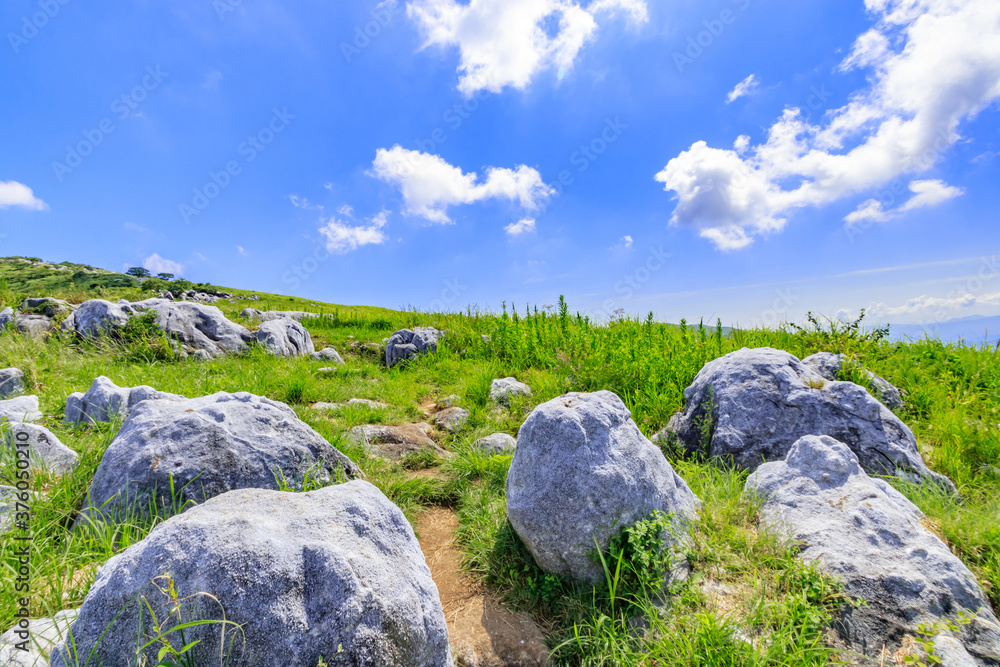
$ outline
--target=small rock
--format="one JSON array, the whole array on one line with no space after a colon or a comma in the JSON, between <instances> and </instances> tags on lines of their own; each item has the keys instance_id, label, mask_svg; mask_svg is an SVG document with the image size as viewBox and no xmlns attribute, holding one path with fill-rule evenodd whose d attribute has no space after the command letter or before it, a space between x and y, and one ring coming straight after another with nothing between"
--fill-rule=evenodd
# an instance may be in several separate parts
<instances>
[{"instance_id":1,"label":"small rock","mask_svg":"<svg viewBox=\"0 0 1000 667\"><path fill-rule=\"evenodd\" d=\"M125 326L131 316L131 312L126 310L129 302L115 304L102 299L93 299L84 302L62 323L62 331L75 333L84 338L95 338L117 328Z\"/></svg>"},{"instance_id":2,"label":"small rock","mask_svg":"<svg viewBox=\"0 0 1000 667\"><path fill-rule=\"evenodd\" d=\"M437 403L441 408L448 408L455 407L460 400L461 400L459 396L453 394L439 400Z\"/></svg>"},{"instance_id":3,"label":"small rock","mask_svg":"<svg viewBox=\"0 0 1000 667\"><path fill-rule=\"evenodd\" d=\"M522 396L531 397L532 391L530 387L512 377L494 379L491 384L490 399L494 402L504 406L509 407L511 397Z\"/></svg>"},{"instance_id":4,"label":"small rock","mask_svg":"<svg viewBox=\"0 0 1000 667\"><path fill-rule=\"evenodd\" d=\"M58 611L53 618L29 619L27 631L16 625L0 636L0 667L48 667L50 653L66 641L70 628L76 620L80 609ZM16 645L22 645L27 642L28 651L21 651Z\"/></svg>"},{"instance_id":5,"label":"small rock","mask_svg":"<svg viewBox=\"0 0 1000 667\"><path fill-rule=\"evenodd\" d=\"M311 354L315 351L309 332L298 322L286 316L275 320L265 321L255 334L257 342L271 354L283 357L297 357Z\"/></svg>"},{"instance_id":6,"label":"small rock","mask_svg":"<svg viewBox=\"0 0 1000 667\"><path fill-rule=\"evenodd\" d=\"M37 424L25 423L13 423L8 426L4 439L7 447L29 452L29 459L33 467L46 469L57 475L67 474L76 468L78 457L77 453L60 442L54 434L46 428Z\"/></svg>"},{"instance_id":7,"label":"small rock","mask_svg":"<svg viewBox=\"0 0 1000 667\"><path fill-rule=\"evenodd\" d=\"M288 493L258 489L231 490L156 526L147 537L105 563L86 598L72 632L78 655L93 655L92 664L125 665L135 662L136 632L143 614L141 595L160 618L169 618L170 601L155 587L168 572L178 594L187 600L185 618L220 619L223 608L226 620L238 626L230 656L232 667L291 665L313 667L324 657L331 665L394 667L451 667L452 663L447 628L437 589L407 518L375 486L363 481L354 481L306 493ZM218 625L202 625L185 630L186 642L198 642L187 656L196 665L218 664L221 645ZM75 666L64 645L53 653L52 667ZM145 652L146 664L156 664L156 643Z\"/></svg>"},{"instance_id":8,"label":"small rock","mask_svg":"<svg viewBox=\"0 0 1000 667\"><path fill-rule=\"evenodd\" d=\"M43 339L54 330L53 322L52 318L44 315L16 313L15 318L15 324L19 332L27 337L39 340Z\"/></svg>"},{"instance_id":9,"label":"small rock","mask_svg":"<svg viewBox=\"0 0 1000 667\"><path fill-rule=\"evenodd\" d=\"M384 409L389 407L387 404L380 402L367 399L357 398L353 398L343 403L318 402L313 404L312 408L321 410L336 411L348 406L361 405L374 409Z\"/></svg>"},{"instance_id":10,"label":"small rock","mask_svg":"<svg viewBox=\"0 0 1000 667\"><path fill-rule=\"evenodd\" d=\"M8 306L0 310L0 332L6 329L10 326L14 325L15 315L13 308Z\"/></svg>"},{"instance_id":11,"label":"small rock","mask_svg":"<svg viewBox=\"0 0 1000 667\"><path fill-rule=\"evenodd\" d=\"M7 368L0 371L0 400L22 394L25 388L23 381L23 372L16 368Z\"/></svg>"},{"instance_id":12,"label":"small rock","mask_svg":"<svg viewBox=\"0 0 1000 667\"><path fill-rule=\"evenodd\" d=\"M37 396L31 395L29 396L20 396L5 400L0 400L0 421L5 420L11 422L33 422L42 418L42 414L39 410L39 401Z\"/></svg>"},{"instance_id":13,"label":"small rock","mask_svg":"<svg viewBox=\"0 0 1000 667\"><path fill-rule=\"evenodd\" d=\"M371 453L382 458L396 460L401 459L407 455L417 453L425 449L431 449L440 456L446 456L447 452L441 448L428 436L428 432L433 432L433 428L425 423L392 426L386 425L367 425L354 427L347 432L347 437L359 443Z\"/></svg>"},{"instance_id":14,"label":"small rock","mask_svg":"<svg viewBox=\"0 0 1000 667\"><path fill-rule=\"evenodd\" d=\"M415 359L418 355L436 352L438 341L445 336L444 332L428 327L426 328L417 328L413 330L403 329L395 332L386 342L385 353L386 366L391 367L404 360Z\"/></svg>"},{"instance_id":15,"label":"small rock","mask_svg":"<svg viewBox=\"0 0 1000 667\"><path fill-rule=\"evenodd\" d=\"M40 315L48 318L52 318L60 314L72 312L76 308L66 301L49 297L39 297L37 298L28 298L21 304L18 310L24 314Z\"/></svg>"},{"instance_id":16,"label":"small rock","mask_svg":"<svg viewBox=\"0 0 1000 667\"><path fill-rule=\"evenodd\" d=\"M477 449L495 454L510 454L515 451L517 443L516 439L508 434L504 433L495 433L475 441L474 445Z\"/></svg>"},{"instance_id":17,"label":"small rock","mask_svg":"<svg viewBox=\"0 0 1000 667\"><path fill-rule=\"evenodd\" d=\"M679 528L696 515L698 500L660 451L642 435L621 399L607 390L593 393L569 393L535 407L520 429L517 445L507 478L507 508L509 521L540 567L547 572L590 582L603 581L603 569L589 556L595 548L606 549L612 535L659 510L673 516ZM675 540L665 535L665 546Z\"/></svg>"},{"instance_id":18,"label":"small rock","mask_svg":"<svg viewBox=\"0 0 1000 667\"><path fill-rule=\"evenodd\" d=\"M312 359L319 361L330 361L338 365L343 365L344 361L336 350L331 347L326 347L317 352L314 352L310 355Z\"/></svg>"},{"instance_id":19,"label":"small rock","mask_svg":"<svg viewBox=\"0 0 1000 667\"><path fill-rule=\"evenodd\" d=\"M440 428L444 429L452 433L457 433L463 428L470 416L469 411L458 407L451 407L436 413L434 417L435 424Z\"/></svg>"}]
</instances>

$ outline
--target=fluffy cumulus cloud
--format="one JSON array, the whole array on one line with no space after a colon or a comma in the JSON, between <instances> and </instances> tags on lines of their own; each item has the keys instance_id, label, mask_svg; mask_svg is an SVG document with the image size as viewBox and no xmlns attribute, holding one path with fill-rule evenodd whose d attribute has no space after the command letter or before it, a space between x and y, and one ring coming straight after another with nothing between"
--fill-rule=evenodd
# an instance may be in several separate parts
<instances>
[{"instance_id":1,"label":"fluffy cumulus cloud","mask_svg":"<svg viewBox=\"0 0 1000 667\"><path fill-rule=\"evenodd\" d=\"M407 5L407 13L419 26L425 39L424 46L457 47L460 53L459 90L468 96L481 90L497 92L508 86L523 90L536 74L546 69L555 69L560 77L571 68L584 44L595 36L599 21L619 15L638 25L649 20L645 0L595 0L584 7L572 0L415 0Z\"/></svg>"},{"instance_id":2,"label":"fluffy cumulus cloud","mask_svg":"<svg viewBox=\"0 0 1000 667\"><path fill-rule=\"evenodd\" d=\"M384 210L373 217L356 224L333 216L319 230L320 234L325 238L327 250L335 254L345 254L366 245L379 245L384 243L387 239L384 229L388 222L388 212Z\"/></svg>"},{"instance_id":3,"label":"fluffy cumulus cloud","mask_svg":"<svg viewBox=\"0 0 1000 667\"><path fill-rule=\"evenodd\" d=\"M164 273L170 273L176 275L183 275L184 267L181 263L161 257L158 253L154 253L142 261L142 266L148 270L153 274Z\"/></svg>"},{"instance_id":4,"label":"fluffy cumulus cloud","mask_svg":"<svg viewBox=\"0 0 1000 667\"><path fill-rule=\"evenodd\" d=\"M941 320L961 317L981 308L1000 306L1000 292L977 294L969 292L957 292L943 297L924 295L910 299L900 305L889 305L881 302L873 304L865 311L877 321L894 321L901 320L924 321Z\"/></svg>"},{"instance_id":5,"label":"fluffy cumulus cloud","mask_svg":"<svg viewBox=\"0 0 1000 667\"><path fill-rule=\"evenodd\" d=\"M46 203L40 199L34 196L32 189L16 181L0 181L0 209L4 209L12 207L20 207L29 210L46 210L48 207Z\"/></svg>"},{"instance_id":6,"label":"fluffy cumulus cloud","mask_svg":"<svg viewBox=\"0 0 1000 667\"><path fill-rule=\"evenodd\" d=\"M554 193L554 189L544 183L538 171L521 164L514 169L488 167L483 180L474 172L465 173L439 156L403 148L397 144L390 149L378 149L373 165L373 175L399 189L404 199L406 213L421 217L433 223L451 223L446 211L451 205L469 204L490 199L505 199L518 202L524 209L533 210Z\"/></svg>"},{"instance_id":7,"label":"fluffy cumulus cloud","mask_svg":"<svg viewBox=\"0 0 1000 667\"><path fill-rule=\"evenodd\" d=\"M843 218L848 225L862 224L867 221L876 222L883 222L906 212L921 208L934 206L959 196L965 192L960 188L950 186L939 180L919 180L910 183L909 188L913 195L902 205L894 209L885 209L882 201L875 199L867 200L851 213Z\"/></svg>"},{"instance_id":8,"label":"fluffy cumulus cloud","mask_svg":"<svg viewBox=\"0 0 1000 667\"><path fill-rule=\"evenodd\" d=\"M1000 2L993 0L864 0L875 21L874 27L859 37L840 68L870 70L870 86L855 93L846 105L827 114L820 125L809 122L798 108L788 108L772 126L763 142L751 147L748 137L737 138L733 150L713 148L700 140L669 162L655 177L677 200L671 223L692 228L723 250L734 250L750 245L755 237L780 231L794 209L823 205L926 172L960 137L960 125L1000 98ZM914 196L896 212L940 203L960 192L938 181L916 180L908 185ZM881 205L868 201L852 217L889 215Z\"/></svg>"},{"instance_id":9,"label":"fluffy cumulus cloud","mask_svg":"<svg viewBox=\"0 0 1000 667\"><path fill-rule=\"evenodd\" d=\"M759 81L755 74L752 74L735 86L735 88L727 95L727 103L731 103L740 98L746 96L753 94L759 88Z\"/></svg>"},{"instance_id":10,"label":"fluffy cumulus cloud","mask_svg":"<svg viewBox=\"0 0 1000 667\"><path fill-rule=\"evenodd\" d=\"M536 228L535 219L531 218L525 218L505 226L505 232L509 235L515 237L531 232L534 232Z\"/></svg>"}]
</instances>

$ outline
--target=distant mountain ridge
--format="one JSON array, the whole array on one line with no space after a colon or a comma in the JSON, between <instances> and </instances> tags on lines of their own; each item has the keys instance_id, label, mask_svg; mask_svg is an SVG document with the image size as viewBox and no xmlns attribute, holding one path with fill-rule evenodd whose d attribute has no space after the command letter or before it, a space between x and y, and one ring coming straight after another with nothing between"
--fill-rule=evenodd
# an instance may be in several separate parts
<instances>
[{"instance_id":1,"label":"distant mountain ridge","mask_svg":"<svg viewBox=\"0 0 1000 667\"><path fill-rule=\"evenodd\" d=\"M975 316L953 319L937 323L919 324L891 324L890 335L893 340L914 339L921 339L927 336L940 339L947 342L956 342L963 340L969 344L984 344L996 345L1000 339L1000 316Z\"/></svg>"}]
</instances>

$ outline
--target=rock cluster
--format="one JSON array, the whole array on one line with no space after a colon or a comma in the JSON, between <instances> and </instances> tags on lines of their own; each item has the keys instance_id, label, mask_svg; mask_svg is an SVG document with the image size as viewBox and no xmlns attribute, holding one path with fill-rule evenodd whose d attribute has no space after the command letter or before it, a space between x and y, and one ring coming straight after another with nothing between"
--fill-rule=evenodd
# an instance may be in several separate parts
<instances>
[{"instance_id":1,"label":"rock cluster","mask_svg":"<svg viewBox=\"0 0 1000 667\"><path fill-rule=\"evenodd\" d=\"M817 562L824 571L841 579L847 595L868 603L844 610L836 628L850 648L877 657L884 646L895 652L906 635L916 635L920 623L943 628L933 638L942 650L957 652L953 664L993 665L1000 654L1000 625L975 577L941 540L923 526L920 510L882 479L870 477L863 470L855 453L845 444L827 436L806 436L793 443L783 460L762 464L746 481L746 493L763 501L759 521L801 546L800 559ZM942 620L954 620L960 610L976 618L955 634L945 629Z\"/></svg>"},{"instance_id":2,"label":"rock cluster","mask_svg":"<svg viewBox=\"0 0 1000 667\"><path fill-rule=\"evenodd\" d=\"M729 461L744 469L753 470L762 463L782 459L798 439L807 435L828 435L848 445L858 457L863 468L872 474L896 476L917 482L930 481L950 490L955 489L949 480L928 468L921 457L916 440L909 428L864 388L849 382L829 381L789 353L769 348L751 349L745 348L705 364L685 393L685 410L672 418L668 427L658 438L675 437L686 450Z\"/></svg>"},{"instance_id":3,"label":"rock cluster","mask_svg":"<svg viewBox=\"0 0 1000 667\"><path fill-rule=\"evenodd\" d=\"M695 516L700 502L674 470L658 448L642 435L621 399L613 393L601 391L589 394L570 393L537 406L521 426L507 480L507 508L509 521L540 567L549 573L590 582L603 581L604 572L591 556L595 548L606 549L612 535L659 510L673 517L678 536L664 536L667 543L676 541L685 530L684 525Z\"/></svg>"},{"instance_id":4,"label":"rock cluster","mask_svg":"<svg viewBox=\"0 0 1000 667\"><path fill-rule=\"evenodd\" d=\"M64 416L64 421L71 424L83 424L103 422L110 422L117 418L124 419L137 404L145 400L183 400L184 396L158 391L146 385L135 387L119 387L107 377L101 376L95 379L86 393L77 392L70 394L67 398Z\"/></svg>"}]
</instances>

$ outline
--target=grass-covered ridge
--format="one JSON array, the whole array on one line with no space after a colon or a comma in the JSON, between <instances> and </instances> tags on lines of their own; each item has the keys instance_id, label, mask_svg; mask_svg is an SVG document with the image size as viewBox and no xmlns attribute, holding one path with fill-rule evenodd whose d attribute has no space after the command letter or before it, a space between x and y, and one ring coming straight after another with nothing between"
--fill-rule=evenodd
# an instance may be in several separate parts
<instances>
[{"instance_id":1,"label":"grass-covered ridge","mask_svg":"<svg viewBox=\"0 0 1000 667\"><path fill-rule=\"evenodd\" d=\"M841 600L836 583L796 561L792 550L756 527L756 506L741 495L746 474L665 452L705 505L685 552L693 573L688 582L674 587L668 611L642 584L653 584L640 564L658 556L643 550L652 526L641 526L609 560L622 557L623 573L594 590L544 574L535 565L505 520L505 480L511 457L484 455L471 446L477 438L500 430L514 435L530 407L569 391L611 390L623 398L643 432L652 436L683 404L683 393L705 362L744 346L783 348L800 358L819 351L843 352L905 391L907 404L897 414L914 430L929 466L956 481L961 501L916 488L900 487L928 516L928 523L979 577L996 607L1000 603L1000 363L995 350L927 340L896 343L859 327L810 325L802 329L725 331L716 326L670 325L648 319L622 319L600 326L572 313L564 303L553 314L526 306L497 313L419 313L339 306L261 295L261 300L217 303L230 317L245 307L322 311L324 316L303 321L318 348L332 344L347 362L332 373L319 374L320 361L274 358L258 350L209 362L177 361L152 353L144 341L83 343L56 338L39 343L8 332L0 334L0 367L16 366L25 372L30 392L39 394L45 425L82 456L77 472L59 479L37 474L32 483L47 496L35 504L37 538L33 566L34 614L41 616L80 605L100 563L143 537L160 518L75 537L68 530L102 455L118 426L68 428L60 420L69 392L85 390L97 375L106 375L121 386L147 385L192 397L219 391L248 391L289 403L301 418L354 459L378 486L412 518L427 504L454 506L460 517L459 539L470 571L508 604L532 613L549 634L556 659L564 664L771 665L821 665L836 658L825 627ZM473 415L461 435L439 434L440 444L457 455L443 462L425 457L392 463L373 458L342 440L344 430L361 423L407 423L426 419L419 404L454 394ZM351 352L350 342L379 342L397 328L429 325L449 331L438 352L389 370L376 358ZM532 386L535 395L506 413L495 412L487 399L492 378L514 376ZM312 410L313 401L343 401L358 396L389 404L382 410L359 406L333 413ZM0 629L12 625L13 587L5 584L0 595ZM93 289L89 294L134 299L152 296L136 287ZM1 307L22 297L8 284ZM12 581L13 563L4 561L3 581ZM416 468L437 468L434 475L412 475Z\"/></svg>"}]
</instances>

